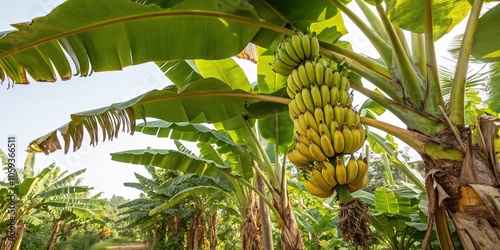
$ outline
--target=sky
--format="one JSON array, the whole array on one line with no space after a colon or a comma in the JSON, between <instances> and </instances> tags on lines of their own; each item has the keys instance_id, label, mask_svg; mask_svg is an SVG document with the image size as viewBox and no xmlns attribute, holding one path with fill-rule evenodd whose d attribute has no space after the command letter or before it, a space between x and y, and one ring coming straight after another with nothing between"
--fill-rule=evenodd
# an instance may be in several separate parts
<instances>
[{"instance_id":1,"label":"sky","mask_svg":"<svg viewBox=\"0 0 500 250\"><path fill-rule=\"evenodd\" d=\"M126 68L122 71L110 72L98 72L87 78L75 77L68 81L58 81L54 83L45 83L33 82L28 86L18 85L8 88L7 83L0 84L0 112L2 116L0 124L0 148L5 152L7 148L7 138L15 135L17 142L17 157L18 167L21 167L27 154L25 150L30 141L48 133L66 123L70 120L70 114L107 106L113 103L125 101L153 89L162 89L171 83L154 64L148 63ZM83 168L88 169L83 176L85 185L94 187L92 194L104 192L102 197L109 198L113 195L120 195L130 199L138 197L139 191L123 186L123 182L135 182L134 172L147 176L147 173L142 166L115 162L111 160L110 153L134 149L140 149L148 147L171 149L175 148L169 140L157 138L137 133L133 137L123 133L113 141L100 142L97 147L90 147L88 141L84 142L80 150L65 155L61 150L46 156L42 154L36 154L36 172L54 162L64 170L73 172ZM0 5L0 31L11 30L10 24L29 21L34 17L46 15L63 0L1 0ZM359 30L354 29L352 23L345 17L344 19L350 33L342 39L350 41L355 51L376 57L376 53L370 43ZM441 38L436 46L438 54L443 55L452 36ZM256 77L254 66L245 63L245 69L251 82L255 81ZM358 94L354 101L359 104L365 99ZM389 116L385 120L391 123L395 122L396 118ZM5 173L1 173L0 178L3 178ZM438 60L442 60L442 56L438 56Z\"/></svg>"}]
</instances>

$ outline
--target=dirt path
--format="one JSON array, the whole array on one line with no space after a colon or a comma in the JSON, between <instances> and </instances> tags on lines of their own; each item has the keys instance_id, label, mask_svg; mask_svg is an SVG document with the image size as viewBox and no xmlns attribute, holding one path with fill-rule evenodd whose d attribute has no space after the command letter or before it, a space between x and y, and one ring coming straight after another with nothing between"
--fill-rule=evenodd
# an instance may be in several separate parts
<instances>
[{"instance_id":1,"label":"dirt path","mask_svg":"<svg viewBox=\"0 0 500 250\"><path fill-rule=\"evenodd\" d=\"M142 243L125 243L115 246L105 248L108 250L144 250L146 249L146 245Z\"/></svg>"}]
</instances>

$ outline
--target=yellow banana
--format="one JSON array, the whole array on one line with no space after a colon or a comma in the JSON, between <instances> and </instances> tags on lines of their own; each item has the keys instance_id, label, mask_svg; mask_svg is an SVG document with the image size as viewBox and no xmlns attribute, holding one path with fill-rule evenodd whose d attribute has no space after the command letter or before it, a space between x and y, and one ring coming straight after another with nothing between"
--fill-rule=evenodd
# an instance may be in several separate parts
<instances>
[{"instance_id":1,"label":"yellow banana","mask_svg":"<svg viewBox=\"0 0 500 250\"><path fill-rule=\"evenodd\" d=\"M295 98L297 106L302 113L306 111L307 109L306 105L305 104L303 99L302 94L301 92L297 92L295 96Z\"/></svg>"},{"instance_id":2,"label":"yellow banana","mask_svg":"<svg viewBox=\"0 0 500 250\"><path fill-rule=\"evenodd\" d=\"M314 112L315 106L312 98L311 91L307 88L303 88L302 91L302 98L307 108L310 112Z\"/></svg>"},{"instance_id":3,"label":"yellow banana","mask_svg":"<svg viewBox=\"0 0 500 250\"><path fill-rule=\"evenodd\" d=\"M342 129L342 133L344 138L344 150L341 152L346 153L351 153L350 151L353 146L353 137L351 131L346 124L344 124Z\"/></svg>"},{"instance_id":4,"label":"yellow banana","mask_svg":"<svg viewBox=\"0 0 500 250\"><path fill-rule=\"evenodd\" d=\"M304 67L306 70L307 76L311 85L316 82L315 76L314 67L313 63L310 61L308 61L304 63Z\"/></svg>"},{"instance_id":5,"label":"yellow banana","mask_svg":"<svg viewBox=\"0 0 500 250\"><path fill-rule=\"evenodd\" d=\"M294 129L298 131L298 132L302 134L306 134L306 130L303 129L300 124L299 116L293 118Z\"/></svg>"},{"instance_id":6,"label":"yellow banana","mask_svg":"<svg viewBox=\"0 0 500 250\"><path fill-rule=\"evenodd\" d=\"M332 106L336 106L338 104L339 100L339 90L335 87L334 87L330 89L330 103Z\"/></svg>"},{"instance_id":7,"label":"yellow banana","mask_svg":"<svg viewBox=\"0 0 500 250\"><path fill-rule=\"evenodd\" d=\"M325 161L320 163L323 165L323 168L321 172L324 180L330 185L334 187L337 185L337 182L335 178L335 168L333 164L332 165L329 161Z\"/></svg>"},{"instance_id":8,"label":"yellow banana","mask_svg":"<svg viewBox=\"0 0 500 250\"><path fill-rule=\"evenodd\" d=\"M310 36L308 34L304 34L303 36L302 34L301 40L302 50L303 48L305 59L310 61L311 55Z\"/></svg>"},{"instance_id":9,"label":"yellow banana","mask_svg":"<svg viewBox=\"0 0 500 250\"><path fill-rule=\"evenodd\" d=\"M300 131L302 133L303 131L307 131L307 129L308 125L304 114L300 114L298 117L299 124L300 130L297 131Z\"/></svg>"},{"instance_id":10,"label":"yellow banana","mask_svg":"<svg viewBox=\"0 0 500 250\"><path fill-rule=\"evenodd\" d=\"M334 132L333 133L332 137L333 139L333 145L336 153L342 153L344 149L345 146L344 137L342 133L338 127L336 127Z\"/></svg>"},{"instance_id":11,"label":"yellow banana","mask_svg":"<svg viewBox=\"0 0 500 250\"><path fill-rule=\"evenodd\" d=\"M353 155L351 153L351 156L347 164L346 168L347 174L347 178L346 183L348 184L352 182L356 179L358 172L358 166L355 159Z\"/></svg>"},{"instance_id":12,"label":"yellow banana","mask_svg":"<svg viewBox=\"0 0 500 250\"><path fill-rule=\"evenodd\" d=\"M315 84L311 84L311 88L310 90L313 102L316 108L323 108L322 95L319 86Z\"/></svg>"},{"instance_id":13,"label":"yellow banana","mask_svg":"<svg viewBox=\"0 0 500 250\"><path fill-rule=\"evenodd\" d=\"M341 157L337 157L337 163L335 167L335 176L338 184L342 185L346 184L347 180L347 176L346 169L344 165Z\"/></svg>"},{"instance_id":14,"label":"yellow banana","mask_svg":"<svg viewBox=\"0 0 500 250\"><path fill-rule=\"evenodd\" d=\"M327 159L320 146L317 145L311 141L310 140L309 146L309 150L311 154L317 162L318 161L324 161Z\"/></svg>"},{"instance_id":15,"label":"yellow banana","mask_svg":"<svg viewBox=\"0 0 500 250\"><path fill-rule=\"evenodd\" d=\"M346 107L348 105L350 97L349 99L349 93L347 93L347 92L343 90L339 90L339 102L342 107Z\"/></svg>"},{"instance_id":16,"label":"yellow banana","mask_svg":"<svg viewBox=\"0 0 500 250\"><path fill-rule=\"evenodd\" d=\"M332 189L333 187L333 186L328 184L323 177L320 171L313 167L311 171L310 172L311 177L311 181L318 187L323 190L328 191Z\"/></svg>"},{"instance_id":17,"label":"yellow banana","mask_svg":"<svg viewBox=\"0 0 500 250\"><path fill-rule=\"evenodd\" d=\"M310 143L305 144L299 141L296 141L296 147L302 155L303 155L311 162L315 160L315 157L310 153L308 144Z\"/></svg>"},{"instance_id":18,"label":"yellow banana","mask_svg":"<svg viewBox=\"0 0 500 250\"><path fill-rule=\"evenodd\" d=\"M305 88L310 88L310 82L307 75L306 69L302 63L297 69L299 78L301 82Z\"/></svg>"},{"instance_id":19,"label":"yellow banana","mask_svg":"<svg viewBox=\"0 0 500 250\"><path fill-rule=\"evenodd\" d=\"M307 136L311 141L319 146L321 145L321 142L319 134L313 129L314 128L309 127L307 129Z\"/></svg>"},{"instance_id":20,"label":"yellow banana","mask_svg":"<svg viewBox=\"0 0 500 250\"><path fill-rule=\"evenodd\" d=\"M359 181L348 184L348 188L349 192L355 192L362 188L366 185L367 181L367 177L366 176Z\"/></svg>"},{"instance_id":21,"label":"yellow banana","mask_svg":"<svg viewBox=\"0 0 500 250\"><path fill-rule=\"evenodd\" d=\"M335 153L332 143L329 137L324 133L322 133L321 136L321 147L323 151L324 154L328 157L333 157Z\"/></svg>"},{"instance_id":22,"label":"yellow banana","mask_svg":"<svg viewBox=\"0 0 500 250\"><path fill-rule=\"evenodd\" d=\"M315 120L318 125L318 129L320 123L324 123L325 116L324 115L323 109L317 106L316 107L314 111L314 116Z\"/></svg>"},{"instance_id":23,"label":"yellow banana","mask_svg":"<svg viewBox=\"0 0 500 250\"><path fill-rule=\"evenodd\" d=\"M340 79L340 85L339 89L341 89L347 91L350 89L350 82L347 76L343 75L342 75Z\"/></svg>"},{"instance_id":24,"label":"yellow banana","mask_svg":"<svg viewBox=\"0 0 500 250\"><path fill-rule=\"evenodd\" d=\"M333 72L332 78L333 84L333 86L336 86L340 91L340 74L338 70L334 71L336 72Z\"/></svg>"},{"instance_id":25,"label":"yellow banana","mask_svg":"<svg viewBox=\"0 0 500 250\"><path fill-rule=\"evenodd\" d=\"M361 156L357 158L356 161L358 168L358 172L354 181L352 182L355 183L360 181L364 178L365 178L368 171L368 166L361 158Z\"/></svg>"},{"instance_id":26,"label":"yellow banana","mask_svg":"<svg viewBox=\"0 0 500 250\"><path fill-rule=\"evenodd\" d=\"M356 112L354 124L354 128L358 128L357 127L360 122L360 117L358 113Z\"/></svg>"},{"instance_id":27,"label":"yellow banana","mask_svg":"<svg viewBox=\"0 0 500 250\"><path fill-rule=\"evenodd\" d=\"M296 67L292 72L291 76L292 76L293 81L298 88L299 91L301 91L304 86L299 76L298 70Z\"/></svg>"},{"instance_id":28,"label":"yellow banana","mask_svg":"<svg viewBox=\"0 0 500 250\"><path fill-rule=\"evenodd\" d=\"M358 130L356 128L352 128L351 131L351 132L353 139L353 148L352 148L349 150L352 154L352 152L356 152L359 148L358 146L360 145L361 137Z\"/></svg>"},{"instance_id":29,"label":"yellow banana","mask_svg":"<svg viewBox=\"0 0 500 250\"><path fill-rule=\"evenodd\" d=\"M292 152L294 156L297 161L303 164L308 164L310 161L307 157L300 152L296 147L294 150L293 148L293 152Z\"/></svg>"},{"instance_id":30,"label":"yellow banana","mask_svg":"<svg viewBox=\"0 0 500 250\"><path fill-rule=\"evenodd\" d=\"M292 118L296 116L300 115L301 112L300 111L299 107L298 107L296 99L292 99L288 105L289 109L293 111L292 112L294 115L290 117Z\"/></svg>"},{"instance_id":31,"label":"yellow banana","mask_svg":"<svg viewBox=\"0 0 500 250\"><path fill-rule=\"evenodd\" d=\"M360 144L358 144L357 148L361 148L363 145L365 141L365 130L363 126L362 126L360 122L357 127L355 128L359 131L361 140L360 139Z\"/></svg>"},{"instance_id":32,"label":"yellow banana","mask_svg":"<svg viewBox=\"0 0 500 250\"><path fill-rule=\"evenodd\" d=\"M319 131L320 136L323 132L331 141L332 139L332 135L328 126L322 122L318 125Z\"/></svg>"},{"instance_id":33,"label":"yellow banana","mask_svg":"<svg viewBox=\"0 0 500 250\"><path fill-rule=\"evenodd\" d=\"M345 114L345 119L344 123L346 123L350 129L353 128L355 120L356 112L351 108L349 108L345 111L347 111Z\"/></svg>"},{"instance_id":34,"label":"yellow banana","mask_svg":"<svg viewBox=\"0 0 500 250\"><path fill-rule=\"evenodd\" d=\"M293 99L294 98L296 93L292 90L291 89L291 88L287 86L286 89L288 96Z\"/></svg>"},{"instance_id":35,"label":"yellow banana","mask_svg":"<svg viewBox=\"0 0 500 250\"><path fill-rule=\"evenodd\" d=\"M307 135L303 134L298 131L296 131L295 136L296 139L302 143L306 145L310 144L309 143L309 137L308 139Z\"/></svg>"},{"instance_id":36,"label":"yellow banana","mask_svg":"<svg viewBox=\"0 0 500 250\"><path fill-rule=\"evenodd\" d=\"M330 126L330 125L334 119L334 114L333 107L328 103L324 108L323 113L324 111L325 119L325 126L326 124L329 128Z\"/></svg>"},{"instance_id":37,"label":"yellow banana","mask_svg":"<svg viewBox=\"0 0 500 250\"><path fill-rule=\"evenodd\" d=\"M327 85L323 84L321 85L320 86L320 90L321 96L323 107L323 108L331 101L330 94L330 90Z\"/></svg>"},{"instance_id":38,"label":"yellow banana","mask_svg":"<svg viewBox=\"0 0 500 250\"><path fill-rule=\"evenodd\" d=\"M311 57L312 59L316 58L319 54L320 47L319 42L315 34L313 34L310 42L311 50Z\"/></svg>"},{"instance_id":39,"label":"yellow banana","mask_svg":"<svg viewBox=\"0 0 500 250\"><path fill-rule=\"evenodd\" d=\"M316 62L314 66L314 69L315 81L317 85L323 85L323 82L324 68L321 63L317 62Z\"/></svg>"},{"instance_id":40,"label":"yellow banana","mask_svg":"<svg viewBox=\"0 0 500 250\"><path fill-rule=\"evenodd\" d=\"M311 181L306 179L305 182L305 187L307 192L311 193L311 194L320 198L327 198L334 194L334 190L332 189L328 191L323 190L318 187Z\"/></svg>"},{"instance_id":41,"label":"yellow banana","mask_svg":"<svg viewBox=\"0 0 500 250\"><path fill-rule=\"evenodd\" d=\"M302 88L303 87L299 87L295 82L292 76L293 75L289 75L287 79L287 86L295 93L300 92ZM295 69L294 71L296 71Z\"/></svg>"},{"instance_id":42,"label":"yellow banana","mask_svg":"<svg viewBox=\"0 0 500 250\"><path fill-rule=\"evenodd\" d=\"M344 122L345 116L343 107L339 104L338 105L334 107L334 113L335 119L339 126L342 126ZM299 95L296 95L296 99L297 97Z\"/></svg>"},{"instance_id":43,"label":"yellow banana","mask_svg":"<svg viewBox=\"0 0 500 250\"><path fill-rule=\"evenodd\" d=\"M307 125L308 126L312 128L318 133L319 133L319 129L317 124L314 118L314 117L311 112L307 111L303 114L306 126L307 129Z\"/></svg>"},{"instance_id":44,"label":"yellow banana","mask_svg":"<svg viewBox=\"0 0 500 250\"><path fill-rule=\"evenodd\" d=\"M299 57L295 51L295 50L290 40L291 39L287 39L283 46L290 58L292 58L292 60L298 63L302 62L302 61Z\"/></svg>"},{"instance_id":45,"label":"yellow banana","mask_svg":"<svg viewBox=\"0 0 500 250\"><path fill-rule=\"evenodd\" d=\"M295 68L300 63L295 61L288 55L288 54L284 48L280 48L277 50L277 54L278 58L286 64Z\"/></svg>"},{"instance_id":46,"label":"yellow banana","mask_svg":"<svg viewBox=\"0 0 500 250\"><path fill-rule=\"evenodd\" d=\"M302 47L302 42L300 36L297 34L296 34L291 37L291 42L295 51L297 55L300 59L302 61L306 60L305 59L305 56L304 51Z\"/></svg>"},{"instance_id":47,"label":"yellow banana","mask_svg":"<svg viewBox=\"0 0 500 250\"><path fill-rule=\"evenodd\" d=\"M290 162L296 166L300 168L300 167L304 167L307 165L301 162L296 159L293 153L293 150L289 150L287 154L287 156Z\"/></svg>"},{"instance_id":48,"label":"yellow banana","mask_svg":"<svg viewBox=\"0 0 500 250\"><path fill-rule=\"evenodd\" d=\"M334 87L333 80L333 73L330 67L326 67L325 70L324 75L323 84L327 85L330 89Z\"/></svg>"}]
</instances>

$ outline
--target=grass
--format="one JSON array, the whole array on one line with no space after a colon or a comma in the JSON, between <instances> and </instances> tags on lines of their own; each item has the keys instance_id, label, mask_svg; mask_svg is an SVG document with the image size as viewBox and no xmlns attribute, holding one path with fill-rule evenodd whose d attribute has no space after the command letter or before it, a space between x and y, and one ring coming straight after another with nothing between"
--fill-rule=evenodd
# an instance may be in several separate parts
<instances>
[{"instance_id":1,"label":"grass","mask_svg":"<svg viewBox=\"0 0 500 250\"><path fill-rule=\"evenodd\" d=\"M124 243L130 243L141 242L137 240L130 238L112 238L100 242L94 245L89 249L92 250L104 250L108 247L115 246Z\"/></svg>"}]
</instances>

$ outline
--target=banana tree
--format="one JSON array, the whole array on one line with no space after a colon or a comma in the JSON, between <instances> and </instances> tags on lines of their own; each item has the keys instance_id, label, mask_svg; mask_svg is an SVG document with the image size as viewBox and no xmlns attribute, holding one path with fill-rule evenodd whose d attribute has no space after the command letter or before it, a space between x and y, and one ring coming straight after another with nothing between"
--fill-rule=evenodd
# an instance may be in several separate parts
<instances>
[{"instance_id":1,"label":"banana tree","mask_svg":"<svg viewBox=\"0 0 500 250\"><path fill-rule=\"evenodd\" d=\"M497 4L482 16L483 0L427 1L402 0L370 1L371 7L361 0L356 1L369 23L363 22L359 15L338 0L281 2L277 1L219 1L214 4L195 0L175 1L167 4L156 1L143 1L139 4L127 0L99 1L70 0L57 7L52 13L28 23L14 25L16 31L5 33L0 40L0 78L26 84L26 73L41 81L54 81L57 75L66 80L73 73L88 75L92 69L96 71L115 70L130 65L150 61L163 61L193 59L219 59L237 54L250 42L272 51L267 53L269 59L283 37L293 35L295 29L315 31L321 41L320 54L342 64L375 86L377 91L356 83L352 84L353 89L383 106L401 120L408 128L402 128L363 116L361 122L365 125L383 130L402 140L422 156L427 173L426 186L429 199L429 225L436 223L442 248L452 248L452 243L444 214L449 215L454 223L461 242L468 250L499 244L498 227L500 215L494 197L498 196L499 169L497 150L497 137L498 103L492 99L499 96L494 80L488 90L490 94L484 103L490 105L485 110L486 115L465 121L466 97L465 93L467 68L471 53L475 58L495 63L493 68L498 70L498 31L492 24L498 22L500 8ZM84 126L95 144L100 127L105 138L116 135L121 124L133 127L135 118L154 117L173 122L198 122L221 123L225 128L253 104L268 114L283 111L290 100L285 94L275 94L286 85L284 79L272 73L266 63L266 50L257 57L259 77L257 90L238 87L230 88L213 79L188 80L188 84L151 92L130 101L84 114L73 115L73 122L61 128L67 150L71 140L76 150L81 144ZM451 85L449 103L444 102L441 78L438 74L434 42L452 29L468 15L468 17ZM340 11L344 13L368 38L380 55L380 59L374 59L348 49L338 39L345 31ZM55 132L32 143L33 150L50 152L60 147ZM108 9L106 13L81 11L91 8ZM217 113L206 108L209 102ZM161 109L159 104L168 105L168 109ZM70 55L71 63L64 53Z\"/></svg>"}]
</instances>

